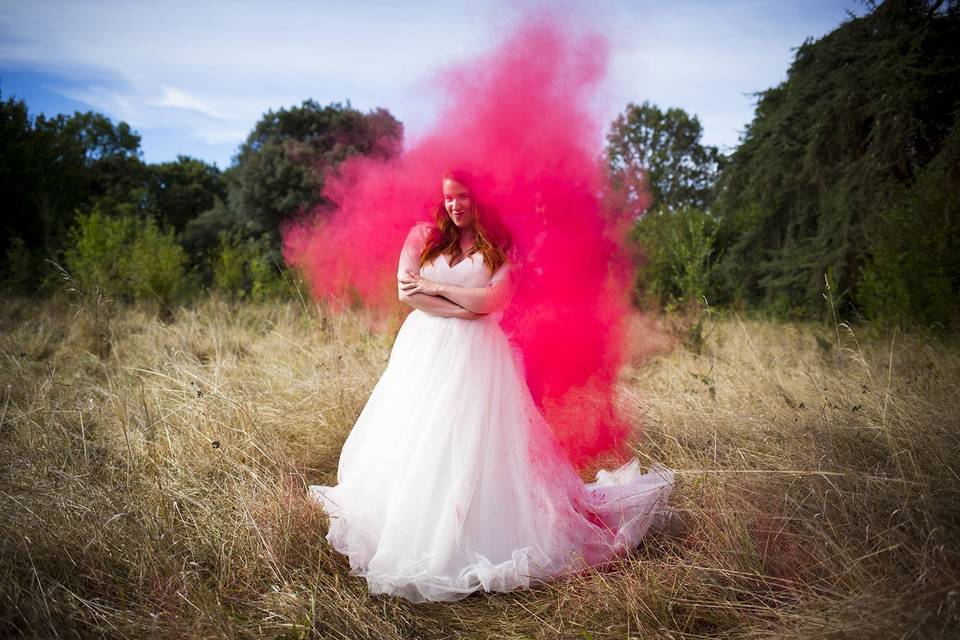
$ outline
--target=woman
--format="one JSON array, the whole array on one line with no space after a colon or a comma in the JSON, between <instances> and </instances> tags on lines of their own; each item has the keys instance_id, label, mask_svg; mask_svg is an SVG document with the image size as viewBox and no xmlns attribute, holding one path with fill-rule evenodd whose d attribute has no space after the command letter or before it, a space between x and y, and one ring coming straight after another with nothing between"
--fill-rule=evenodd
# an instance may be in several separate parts
<instances>
[{"instance_id":1,"label":"woman","mask_svg":"<svg viewBox=\"0 0 960 640\"><path fill-rule=\"evenodd\" d=\"M399 299L414 308L399 330L387 367L343 446L335 487L314 486L309 489L331 517L327 540L349 559L353 574L365 576L371 592L402 596L414 602L458 600L475 591L507 591L608 560L635 544L664 509L672 484L672 473L662 468L641 475L636 459L613 472L601 472L596 483L585 485L558 446L550 428L535 405L498 319L513 293L508 236L490 213L476 204L467 176L449 173L442 180L442 203L437 206L435 223L414 226L402 250L398 274Z\"/></svg>"}]
</instances>

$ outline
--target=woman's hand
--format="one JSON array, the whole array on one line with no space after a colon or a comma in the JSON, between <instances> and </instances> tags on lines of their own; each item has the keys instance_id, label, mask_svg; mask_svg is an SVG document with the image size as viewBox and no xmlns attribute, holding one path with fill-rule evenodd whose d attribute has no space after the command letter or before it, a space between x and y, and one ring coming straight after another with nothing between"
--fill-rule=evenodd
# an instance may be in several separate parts
<instances>
[{"instance_id":1,"label":"woman's hand","mask_svg":"<svg viewBox=\"0 0 960 640\"><path fill-rule=\"evenodd\" d=\"M407 271L406 276L399 279L400 290L405 294L409 296L419 293L432 296L436 296L440 295L440 286L439 284L423 278L416 274Z\"/></svg>"},{"instance_id":2,"label":"woman's hand","mask_svg":"<svg viewBox=\"0 0 960 640\"><path fill-rule=\"evenodd\" d=\"M477 313L464 309L462 313L458 314L456 317L463 319L470 320L476 320L484 317L488 314L483 314Z\"/></svg>"},{"instance_id":3,"label":"woman's hand","mask_svg":"<svg viewBox=\"0 0 960 640\"><path fill-rule=\"evenodd\" d=\"M398 287L400 300L413 307L432 315L470 320L476 320L484 317L488 314L469 310L443 296L445 288L437 283L422 278L416 273L407 271L406 275L398 278ZM418 293L423 295L417 297Z\"/></svg>"}]
</instances>

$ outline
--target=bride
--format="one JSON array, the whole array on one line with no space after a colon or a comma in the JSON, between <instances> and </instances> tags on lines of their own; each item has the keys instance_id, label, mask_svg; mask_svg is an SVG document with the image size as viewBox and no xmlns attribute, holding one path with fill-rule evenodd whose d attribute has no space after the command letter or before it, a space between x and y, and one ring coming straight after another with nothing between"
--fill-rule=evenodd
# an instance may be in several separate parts
<instances>
[{"instance_id":1,"label":"bride","mask_svg":"<svg viewBox=\"0 0 960 640\"><path fill-rule=\"evenodd\" d=\"M340 458L336 486L310 486L310 492L331 518L326 540L349 559L352 574L366 577L370 592L400 596L414 602L458 600L476 591L509 591L606 561L639 542L656 517L665 511L674 474L660 466L643 475L636 459L612 472L601 471L594 483L584 484L560 447L529 393L517 358L498 322L501 310L509 303L516 278L508 258L509 236L490 212L478 206L466 175L449 173L442 178L442 202L437 205L434 224L417 224L409 233L400 257L397 286L400 300L414 308L399 330L388 364L345 443Z\"/></svg>"}]
</instances>

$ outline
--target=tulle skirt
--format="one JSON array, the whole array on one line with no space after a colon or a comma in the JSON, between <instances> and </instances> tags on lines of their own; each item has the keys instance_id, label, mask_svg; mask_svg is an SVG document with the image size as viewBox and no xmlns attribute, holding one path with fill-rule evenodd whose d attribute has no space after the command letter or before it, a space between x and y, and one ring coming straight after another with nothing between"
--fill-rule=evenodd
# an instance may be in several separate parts
<instances>
[{"instance_id":1,"label":"tulle skirt","mask_svg":"<svg viewBox=\"0 0 960 640\"><path fill-rule=\"evenodd\" d=\"M507 591L609 560L640 540L669 497L674 475L661 466L642 474L636 459L611 472L599 472L596 483L584 484L565 457L529 393L506 336L493 316L478 320L435 317L415 309L406 319L398 334L387 367L343 446L335 487L313 486L309 490L331 518L326 540L349 559L352 573L366 578L371 592L401 596L414 602L458 600L476 591Z\"/></svg>"}]
</instances>

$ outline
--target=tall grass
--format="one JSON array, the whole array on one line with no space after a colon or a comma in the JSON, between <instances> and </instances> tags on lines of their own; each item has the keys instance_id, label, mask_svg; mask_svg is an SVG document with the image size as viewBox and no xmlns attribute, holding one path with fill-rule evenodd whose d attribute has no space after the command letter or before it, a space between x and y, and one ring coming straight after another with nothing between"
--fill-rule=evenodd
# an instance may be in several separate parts
<instances>
[{"instance_id":1,"label":"tall grass","mask_svg":"<svg viewBox=\"0 0 960 640\"><path fill-rule=\"evenodd\" d=\"M494 595L478 594L458 603L418 605L370 594L323 538L326 517L306 499L305 484L333 483L340 446L385 365L396 325L374 332L355 314L334 315L304 303L258 304L209 299L166 320L135 307L113 305L107 334L92 338L84 309L63 300L41 302L7 298L0 309L0 635L35 637L607 638L696 637L947 637L960 623L960 484L955 465L960 456L960 346L920 335L885 334L864 338L840 324L834 330L733 317L705 321L696 348L686 347L660 319L635 318L634 361L622 375L622 408L639 428L635 450L644 462L660 461L678 470L675 505L685 513L689 531L679 538L654 536L622 560L533 589ZM92 347L105 338L110 349Z\"/></svg>"}]
</instances>

